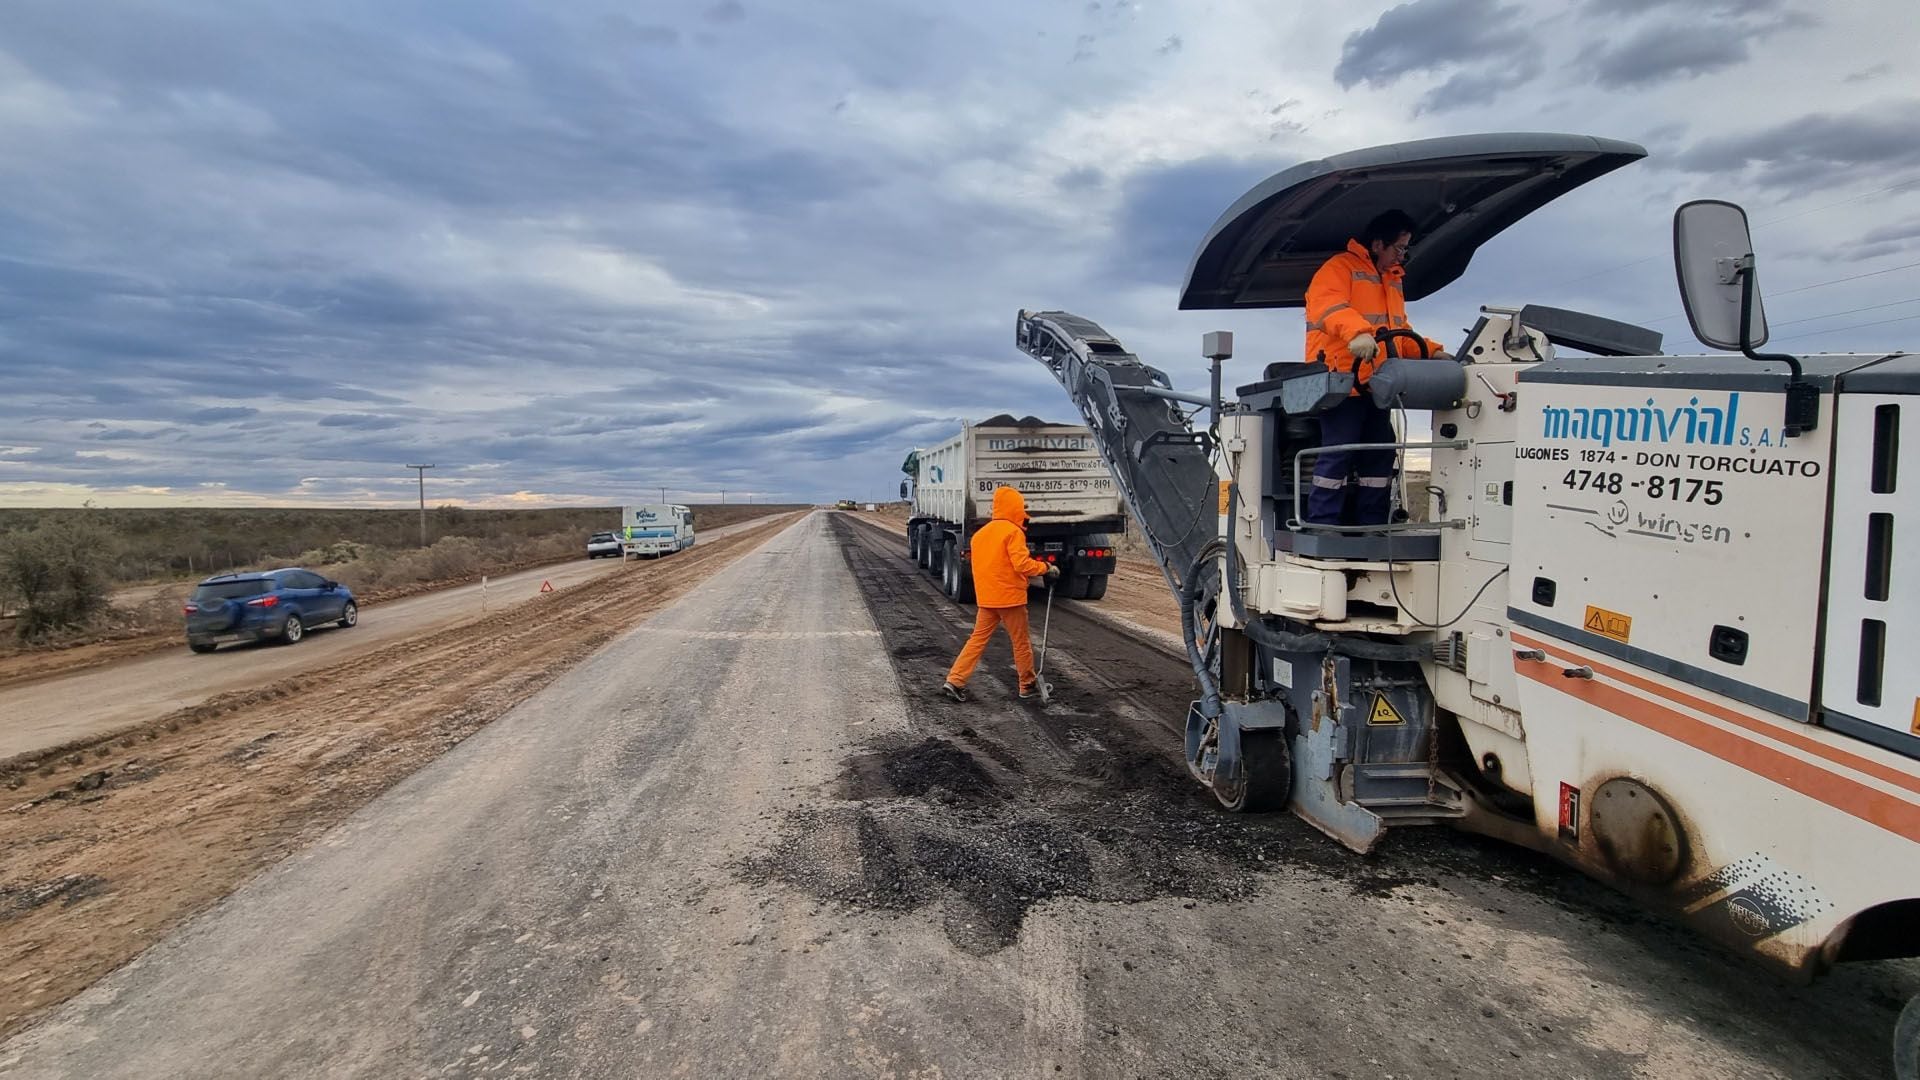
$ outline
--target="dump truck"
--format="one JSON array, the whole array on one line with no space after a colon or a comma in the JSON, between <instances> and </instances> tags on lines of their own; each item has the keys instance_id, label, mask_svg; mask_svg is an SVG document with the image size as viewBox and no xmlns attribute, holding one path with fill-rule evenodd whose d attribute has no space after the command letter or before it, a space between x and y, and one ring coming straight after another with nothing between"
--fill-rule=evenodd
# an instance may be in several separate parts
<instances>
[{"instance_id":1,"label":"dump truck","mask_svg":"<svg viewBox=\"0 0 1920 1080\"><path fill-rule=\"evenodd\" d=\"M1211 386L1184 391L1091 320L1064 311L1020 311L1014 342L1056 376L1082 414L1179 606L1197 693L1185 716L1183 756L1193 777L1229 812L1288 810L1360 854L1395 829L1447 824L1536 849L1678 918L1723 944L1795 978L1810 979L1837 963L1920 956L1920 664L1920 543L1895 543L1897 529L1920 526L1920 436L1899 429L1920 415L1920 357L1908 351L1797 356L1759 351L1768 338L1751 234L1737 205L1703 199L1675 211L1674 262L1692 332L1719 355L1663 355L1660 333L1597 315L1531 304L1486 307L1451 359L1423 358L1428 345L1402 328L1377 331L1408 346L1363 383L1312 358L1267 364L1250 383L1222 392L1230 332L1203 336ZM1570 134L1452 136L1353 151L1279 172L1238 199L1200 241L1179 296L1183 310L1302 309L1313 273L1376 213L1397 207L1418 223L1404 288L1413 302L1458 279L1481 244L1549 202L1646 154L1635 144ZM1426 520L1352 527L1310 520L1303 507L1317 455L1362 447L1323 445L1317 417L1359 393L1399 415L1428 413L1432 439L1397 439L1399 453L1430 455ZM1920 998L1912 1000L1894 1030L1895 1074L1920 1080ZM1300 348L1300 315L1275 323L1276 350Z\"/></svg>"},{"instance_id":2,"label":"dump truck","mask_svg":"<svg viewBox=\"0 0 1920 1080\"><path fill-rule=\"evenodd\" d=\"M911 503L907 542L909 558L940 581L945 594L962 604L974 601L968 542L976 530L992 518L993 492L1000 487L1012 487L1024 497L1030 518L1026 530L1029 549L1035 558L1062 568L1055 587L1063 597L1095 601L1104 595L1116 562L1116 546L1126 524L1117 486L1087 427L1002 414L974 423L964 423L954 436L934 446L912 451L903 464L902 498Z\"/></svg>"}]
</instances>

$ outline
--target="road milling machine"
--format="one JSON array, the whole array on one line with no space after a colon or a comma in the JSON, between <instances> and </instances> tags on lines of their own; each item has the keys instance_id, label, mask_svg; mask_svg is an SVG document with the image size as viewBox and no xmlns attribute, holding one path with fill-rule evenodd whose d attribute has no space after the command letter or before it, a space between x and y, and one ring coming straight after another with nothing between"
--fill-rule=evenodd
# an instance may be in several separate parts
<instances>
[{"instance_id":1,"label":"road milling machine","mask_svg":"<svg viewBox=\"0 0 1920 1080\"><path fill-rule=\"evenodd\" d=\"M1229 811L1291 810L1361 854L1398 826L1446 823L1523 844L1563 860L1790 974L1809 978L1839 961L1920 955L1920 354L1790 356L1755 352L1768 338L1746 218L1738 206L1707 200L1675 213L1675 258L1695 336L1738 355L1663 356L1659 333L1606 318L1546 306L1486 307L1452 360L1421 358L1412 333L1367 384L1298 357L1299 322L1286 323L1260 379L1223 397L1220 377L1232 335L1205 335L1211 389L1185 392L1090 320L1060 311L1019 312L1015 340L1060 380L1081 412L1178 602L1199 693L1185 720L1188 769ZM1288 169L1250 190L1220 217L1197 248L1180 295L1181 309L1302 308L1310 277L1378 212L1399 208L1420 225L1406 264L1406 298L1416 301L1458 279L1481 244L1549 201L1646 154L1630 143L1563 134L1453 136L1355 151ZM1429 460L1431 479L1399 494L1414 519L1366 529L1304 522L1313 461L1322 446L1316 416L1357 391L1398 414L1402 460ZM1912 1080L1919 998L1900 1023L1901 1076ZM1408 414L1430 413L1432 438L1409 441Z\"/></svg>"}]
</instances>

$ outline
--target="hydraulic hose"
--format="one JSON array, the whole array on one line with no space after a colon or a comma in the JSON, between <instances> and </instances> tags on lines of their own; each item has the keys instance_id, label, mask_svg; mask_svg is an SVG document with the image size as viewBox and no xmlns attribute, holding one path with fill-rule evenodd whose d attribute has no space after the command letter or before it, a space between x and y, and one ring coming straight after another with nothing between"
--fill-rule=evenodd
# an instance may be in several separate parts
<instances>
[{"instance_id":1,"label":"hydraulic hose","mask_svg":"<svg viewBox=\"0 0 1920 1080\"><path fill-rule=\"evenodd\" d=\"M1197 583L1202 580L1200 576L1202 569L1210 560L1211 544L1201 554L1185 576L1178 594L1183 635L1189 660L1200 686L1202 695L1199 707L1201 714L1210 719L1217 718L1222 710L1220 690L1196 641L1198 627L1195 612Z\"/></svg>"}]
</instances>

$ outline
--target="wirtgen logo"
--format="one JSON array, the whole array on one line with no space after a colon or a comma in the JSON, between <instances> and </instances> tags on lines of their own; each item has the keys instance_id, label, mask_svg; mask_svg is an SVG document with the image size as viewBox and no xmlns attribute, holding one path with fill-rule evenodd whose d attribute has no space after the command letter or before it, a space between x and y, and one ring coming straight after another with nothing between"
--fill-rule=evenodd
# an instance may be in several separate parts
<instances>
[{"instance_id":1,"label":"wirtgen logo","mask_svg":"<svg viewBox=\"0 0 1920 1080\"><path fill-rule=\"evenodd\" d=\"M1737 427L1740 393L1728 393L1724 405L1702 405L1699 397L1690 398L1687 405L1666 409L1655 407L1654 399L1648 398L1644 407L1582 408L1543 406L1544 422L1543 437L1548 440L1576 440L1598 442L1603 448L1616 444L1647 443L1699 445L1751 445L1752 430ZM1762 430L1760 445L1770 445L1769 432Z\"/></svg>"}]
</instances>

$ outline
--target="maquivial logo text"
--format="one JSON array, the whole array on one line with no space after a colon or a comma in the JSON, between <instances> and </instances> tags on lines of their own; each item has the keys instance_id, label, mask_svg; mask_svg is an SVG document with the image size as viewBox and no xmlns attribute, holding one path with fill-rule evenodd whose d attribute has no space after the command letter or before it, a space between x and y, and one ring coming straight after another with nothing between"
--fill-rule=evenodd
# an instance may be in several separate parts
<instances>
[{"instance_id":1,"label":"maquivial logo text","mask_svg":"<svg viewBox=\"0 0 1920 1080\"><path fill-rule=\"evenodd\" d=\"M1643 407L1580 407L1542 406L1544 440L1589 441L1608 448L1617 444L1672 444L1716 446L1773 446L1781 444L1781 435L1769 427L1744 427L1739 424L1740 392L1729 392L1720 404L1703 404L1700 396L1690 397L1687 404L1664 409L1649 397Z\"/></svg>"}]
</instances>

